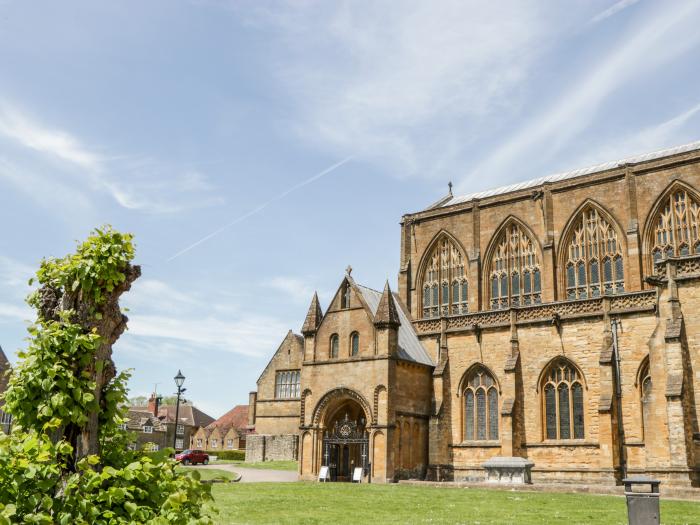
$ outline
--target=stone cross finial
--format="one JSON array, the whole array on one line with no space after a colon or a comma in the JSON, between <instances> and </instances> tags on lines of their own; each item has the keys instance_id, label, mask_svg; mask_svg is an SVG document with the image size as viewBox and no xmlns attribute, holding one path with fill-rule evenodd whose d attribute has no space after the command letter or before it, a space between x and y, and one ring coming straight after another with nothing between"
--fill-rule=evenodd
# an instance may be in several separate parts
<instances>
[{"instance_id":1,"label":"stone cross finial","mask_svg":"<svg viewBox=\"0 0 700 525\"><path fill-rule=\"evenodd\" d=\"M449 181L448 184L449 191L449 195L452 195L452 189L453 185L451 181Z\"/></svg>"},{"instance_id":2,"label":"stone cross finial","mask_svg":"<svg viewBox=\"0 0 700 525\"><path fill-rule=\"evenodd\" d=\"M352 270L352 266L350 265L348 265L346 269L346 272L348 276L351 275Z\"/></svg>"}]
</instances>

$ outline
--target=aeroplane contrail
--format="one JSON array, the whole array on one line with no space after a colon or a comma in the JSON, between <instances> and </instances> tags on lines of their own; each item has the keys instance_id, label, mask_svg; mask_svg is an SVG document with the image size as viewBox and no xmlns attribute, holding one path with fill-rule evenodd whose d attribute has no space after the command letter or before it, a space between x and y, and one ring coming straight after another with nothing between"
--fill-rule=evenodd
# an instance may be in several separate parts
<instances>
[{"instance_id":1,"label":"aeroplane contrail","mask_svg":"<svg viewBox=\"0 0 700 525\"><path fill-rule=\"evenodd\" d=\"M176 253L165 261L169 262L186 253L215 236L219 234L226 229L245 220L246 219L260 212L271 204L285 197L291 193L319 179L335 170L353 159L353 155L346 158L305 180L295 185L265 202L261 204L230 222L225 224L216 230L200 239L187 247Z\"/></svg>"}]
</instances>

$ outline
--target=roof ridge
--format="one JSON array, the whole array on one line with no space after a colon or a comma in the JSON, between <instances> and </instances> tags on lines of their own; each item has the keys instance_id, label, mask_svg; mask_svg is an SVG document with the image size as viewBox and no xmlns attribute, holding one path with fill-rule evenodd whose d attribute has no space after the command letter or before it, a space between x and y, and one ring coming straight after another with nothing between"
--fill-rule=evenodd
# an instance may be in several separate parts
<instances>
[{"instance_id":1,"label":"roof ridge","mask_svg":"<svg viewBox=\"0 0 700 525\"><path fill-rule=\"evenodd\" d=\"M444 207L467 202L471 200L504 194L537 186L549 182L554 182L562 180L569 180L581 176L597 173L629 164L644 162L693 151L700 150L700 140L685 144L626 157L621 159L607 161L590 165L585 167L552 173L531 179L504 185L493 188L471 193L456 195L438 206L434 204L424 209L428 210L438 207Z\"/></svg>"}]
</instances>

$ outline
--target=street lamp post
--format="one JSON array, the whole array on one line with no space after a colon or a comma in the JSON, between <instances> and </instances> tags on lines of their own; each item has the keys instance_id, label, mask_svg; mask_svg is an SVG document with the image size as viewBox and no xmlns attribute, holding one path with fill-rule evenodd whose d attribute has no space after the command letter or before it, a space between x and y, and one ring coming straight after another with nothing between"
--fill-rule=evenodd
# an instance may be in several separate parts
<instances>
[{"instance_id":1,"label":"street lamp post","mask_svg":"<svg viewBox=\"0 0 700 525\"><path fill-rule=\"evenodd\" d=\"M185 380L185 376L184 376L179 369L177 374L174 378L175 383L177 387L176 414L175 412L175 424L173 440L173 448L176 450L178 424L179 420L179 407L181 395L183 393L187 390L181 387L183 386Z\"/></svg>"}]
</instances>

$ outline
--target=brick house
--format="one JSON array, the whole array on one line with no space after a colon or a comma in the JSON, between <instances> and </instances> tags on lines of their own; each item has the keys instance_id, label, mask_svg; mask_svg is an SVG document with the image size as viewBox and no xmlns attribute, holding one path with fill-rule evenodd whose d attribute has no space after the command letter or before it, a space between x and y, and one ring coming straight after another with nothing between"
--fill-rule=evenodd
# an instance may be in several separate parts
<instances>
[{"instance_id":1,"label":"brick house","mask_svg":"<svg viewBox=\"0 0 700 525\"><path fill-rule=\"evenodd\" d=\"M248 405L237 405L218 419L205 426L201 426L193 431L190 441L190 448L201 449L210 451L225 450L244 450L246 447L246 439L249 433L247 426L248 420Z\"/></svg>"},{"instance_id":2,"label":"brick house","mask_svg":"<svg viewBox=\"0 0 700 525\"><path fill-rule=\"evenodd\" d=\"M178 415L178 422L175 421L176 406L159 406L159 398L153 393L148 401L148 407L131 407L128 412L127 429L135 433L135 444L140 448L146 443L154 443L158 448L173 447L173 441L177 452L184 449L190 441L195 429L201 426L205 426L214 421L212 417L188 403L180 403Z\"/></svg>"},{"instance_id":3,"label":"brick house","mask_svg":"<svg viewBox=\"0 0 700 525\"><path fill-rule=\"evenodd\" d=\"M322 466L330 466L334 479L348 479L353 467L362 466L367 479L386 481L402 477L422 477L435 480L484 479L483 463L490 458L519 456L534 461L533 481L615 484L625 475L647 474L674 485L700 487L700 320L696 313L700 307L700 142L464 196L449 194L422 211L402 216L397 293L373 290L356 283L348 270L325 313L314 296L299 336L289 332L261 376L250 398L249 423L256 431L247 441L247 458L264 458L275 444L290 456L297 446L301 479L314 479Z\"/></svg>"}]
</instances>

